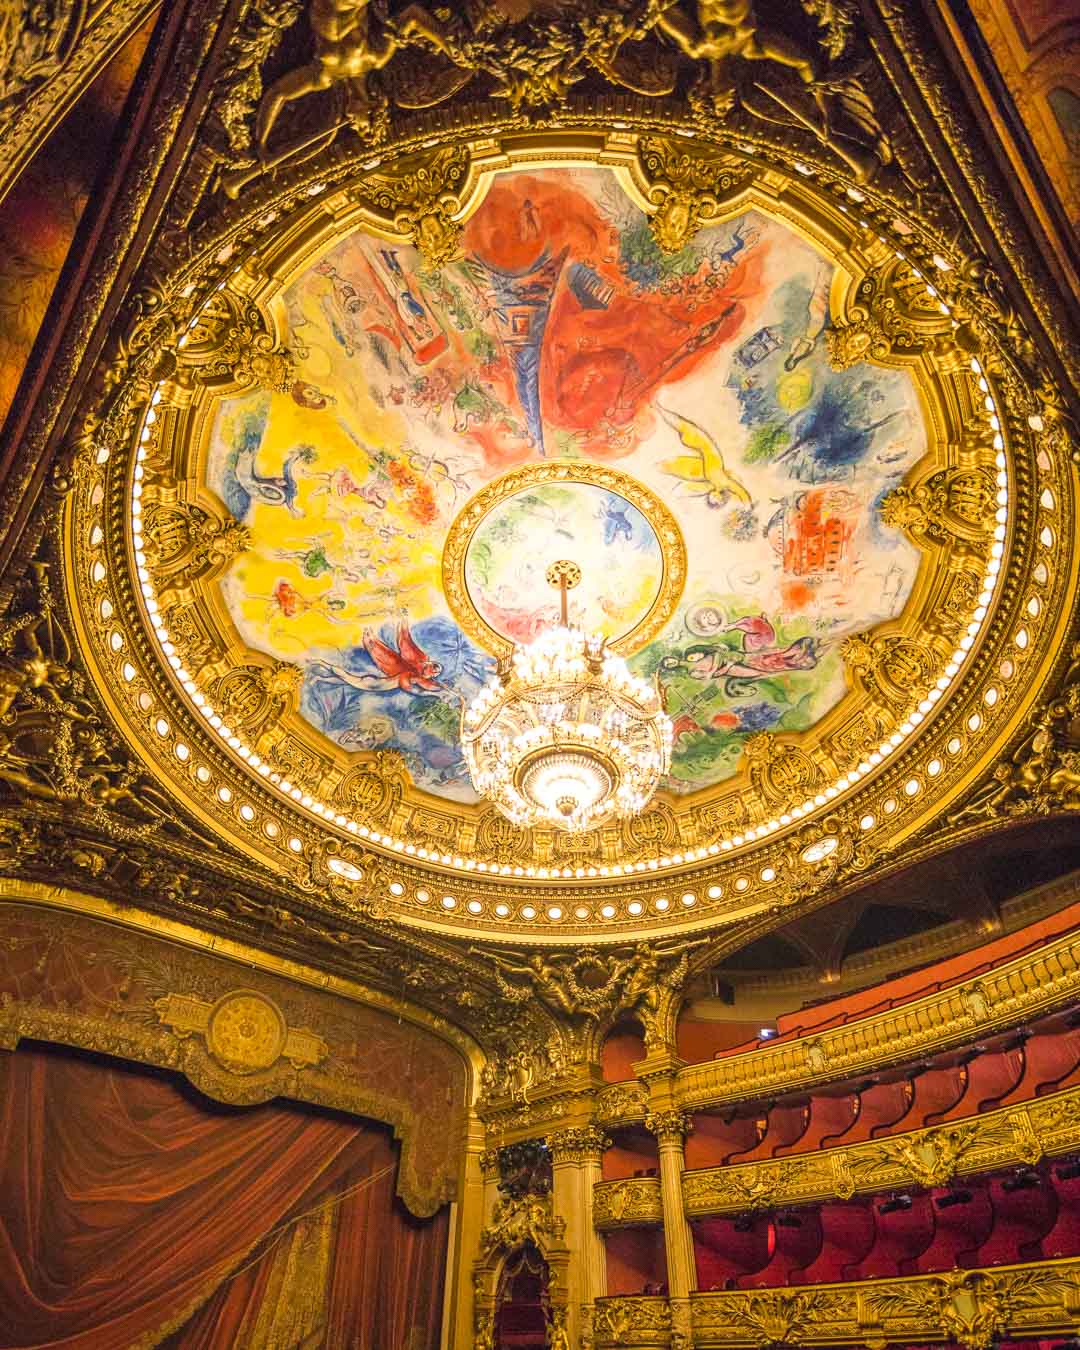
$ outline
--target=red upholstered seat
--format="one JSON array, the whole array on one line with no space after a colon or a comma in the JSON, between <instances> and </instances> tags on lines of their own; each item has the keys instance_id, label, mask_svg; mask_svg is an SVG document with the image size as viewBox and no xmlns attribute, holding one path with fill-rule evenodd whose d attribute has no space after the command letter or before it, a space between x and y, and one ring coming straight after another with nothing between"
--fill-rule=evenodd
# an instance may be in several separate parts
<instances>
[{"instance_id":1,"label":"red upholstered seat","mask_svg":"<svg viewBox=\"0 0 1080 1350\"><path fill-rule=\"evenodd\" d=\"M845 1278L844 1270L866 1259L872 1249L876 1235L875 1213L870 1201L856 1200L849 1202L838 1202L822 1205L819 1210L822 1238L821 1250L813 1263L802 1272L802 1282L807 1284L838 1282Z\"/></svg>"},{"instance_id":2,"label":"red upholstered seat","mask_svg":"<svg viewBox=\"0 0 1080 1350\"><path fill-rule=\"evenodd\" d=\"M919 1073L912 1081L912 1101L910 1111L895 1127L903 1130L923 1128L942 1118L944 1114L958 1103L966 1088L967 1075L963 1067L956 1063L943 1066L932 1066Z\"/></svg>"},{"instance_id":3,"label":"red upholstered seat","mask_svg":"<svg viewBox=\"0 0 1080 1350\"><path fill-rule=\"evenodd\" d=\"M935 1222L930 1196L926 1194L913 1195L910 1209L882 1213L880 1204L875 1205L875 1239L873 1247L864 1259L848 1267L842 1277L847 1280L867 1279L882 1276L892 1277L905 1273L907 1266L929 1247L934 1238Z\"/></svg>"},{"instance_id":4,"label":"red upholstered seat","mask_svg":"<svg viewBox=\"0 0 1080 1350\"><path fill-rule=\"evenodd\" d=\"M732 1163L752 1161L771 1158L778 1155L778 1151L795 1143L805 1132L809 1122L810 1108L808 1103L797 1105L775 1105L768 1112L766 1128L759 1142L744 1152L732 1154L729 1159Z\"/></svg>"},{"instance_id":5,"label":"red upholstered seat","mask_svg":"<svg viewBox=\"0 0 1080 1350\"><path fill-rule=\"evenodd\" d=\"M1003 1050L987 1049L973 1057L967 1065L967 1080L964 1092L953 1106L944 1111L933 1113L927 1123L933 1123L960 1118L996 1108L1000 1099L1008 1095L1021 1079L1024 1069L1024 1057L1022 1049Z\"/></svg>"},{"instance_id":6,"label":"red upholstered seat","mask_svg":"<svg viewBox=\"0 0 1080 1350\"><path fill-rule=\"evenodd\" d=\"M817 1258L822 1248L822 1233L820 1219L816 1208L801 1209L797 1214L772 1219L772 1253L768 1264L758 1272L739 1277L738 1288L775 1287L805 1283L805 1271Z\"/></svg>"},{"instance_id":7,"label":"red upholstered seat","mask_svg":"<svg viewBox=\"0 0 1080 1350\"><path fill-rule=\"evenodd\" d=\"M910 1275L976 1266L977 1249L988 1239L994 1223L994 1211L985 1185L965 1180L961 1191L971 1197L966 1202L944 1207L934 1202L935 1228L933 1240L918 1256L902 1262L901 1273ZM934 1191L935 1201L947 1196L948 1192Z\"/></svg>"},{"instance_id":8,"label":"red upholstered seat","mask_svg":"<svg viewBox=\"0 0 1080 1350\"><path fill-rule=\"evenodd\" d=\"M1031 1035L1024 1046L1025 1056L1024 1072L1016 1086L1000 1100L1000 1105L1007 1105L1058 1090L1080 1065L1080 1028L1070 1028L1058 1025Z\"/></svg>"},{"instance_id":9,"label":"red upholstered seat","mask_svg":"<svg viewBox=\"0 0 1080 1350\"><path fill-rule=\"evenodd\" d=\"M685 1166L689 1169L717 1166L725 1163L736 1154L752 1150L760 1140L767 1126L766 1115L723 1115L719 1113L700 1112L694 1116L694 1130L685 1141Z\"/></svg>"},{"instance_id":10,"label":"red upholstered seat","mask_svg":"<svg viewBox=\"0 0 1080 1350\"><path fill-rule=\"evenodd\" d=\"M1059 1199L1049 1176L1040 1176L1040 1184L1032 1187L1010 1188L1005 1184L1010 1178L998 1176L989 1180L988 1187L994 1214L993 1229L978 1251L976 1265L1009 1264L1041 1259L1042 1241L1055 1225L1059 1211Z\"/></svg>"},{"instance_id":11,"label":"red upholstered seat","mask_svg":"<svg viewBox=\"0 0 1080 1350\"><path fill-rule=\"evenodd\" d=\"M726 1216L697 1221L693 1224L694 1247L697 1271L698 1289L707 1291L734 1287L741 1276L764 1269L770 1261L773 1249L773 1230L768 1218L760 1213L741 1220Z\"/></svg>"},{"instance_id":12,"label":"red upholstered seat","mask_svg":"<svg viewBox=\"0 0 1080 1350\"><path fill-rule=\"evenodd\" d=\"M773 1153L777 1157L829 1147L842 1140L858 1118L858 1103L855 1093L830 1094L822 1092L813 1095L810 1104L809 1117L806 1128L794 1143L779 1146Z\"/></svg>"},{"instance_id":13,"label":"red upholstered seat","mask_svg":"<svg viewBox=\"0 0 1080 1350\"><path fill-rule=\"evenodd\" d=\"M1063 1178L1058 1174L1063 1170L1070 1170L1068 1163L1054 1165L1052 1169L1053 1180L1059 1207L1055 1223L1042 1239L1042 1257L1047 1259L1080 1254L1080 1176Z\"/></svg>"},{"instance_id":14,"label":"red upholstered seat","mask_svg":"<svg viewBox=\"0 0 1080 1350\"><path fill-rule=\"evenodd\" d=\"M869 1085L859 1093L859 1114L852 1127L844 1137L843 1144L848 1145L865 1141L884 1133L891 1132L908 1111L910 1104L910 1086L906 1080Z\"/></svg>"}]
</instances>

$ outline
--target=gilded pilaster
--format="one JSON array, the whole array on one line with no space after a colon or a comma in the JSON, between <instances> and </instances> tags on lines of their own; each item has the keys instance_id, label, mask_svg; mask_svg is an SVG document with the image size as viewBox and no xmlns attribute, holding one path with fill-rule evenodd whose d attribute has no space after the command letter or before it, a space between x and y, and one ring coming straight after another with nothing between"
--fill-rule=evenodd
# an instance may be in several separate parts
<instances>
[{"instance_id":1,"label":"gilded pilaster","mask_svg":"<svg viewBox=\"0 0 1080 1350\"><path fill-rule=\"evenodd\" d=\"M596 1231L593 1220L593 1192L595 1184L601 1179L601 1159L603 1151L611 1142L600 1127L589 1124L564 1128L547 1137L552 1159L553 1193L556 1212L566 1221L566 1238L571 1254L567 1283L568 1331L572 1338L580 1338L581 1315L586 1309L591 1317L593 1300L606 1294L606 1272L603 1240Z\"/></svg>"},{"instance_id":2,"label":"gilded pilaster","mask_svg":"<svg viewBox=\"0 0 1080 1350\"><path fill-rule=\"evenodd\" d=\"M652 1066L650 1061L634 1066L640 1075L644 1067L650 1079L650 1108L645 1117L645 1127L657 1137L669 1296L673 1302L687 1298L697 1282L692 1235L685 1214L682 1193L682 1176L685 1168L684 1141L692 1126L691 1118L674 1104L675 1070L681 1063L672 1056L658 1074Z\"/></svg>"}]
</instances>

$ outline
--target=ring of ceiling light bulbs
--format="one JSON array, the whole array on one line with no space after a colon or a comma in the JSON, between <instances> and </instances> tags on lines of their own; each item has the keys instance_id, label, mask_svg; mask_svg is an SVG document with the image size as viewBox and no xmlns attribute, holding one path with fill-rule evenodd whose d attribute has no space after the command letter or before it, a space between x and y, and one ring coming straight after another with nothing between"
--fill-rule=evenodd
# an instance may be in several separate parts
<instances>
[{"instance_id":1,"label":"ring of ceiling light bulbs","mask_svg":"<svg viewBox=\"0 0 1080 1350\"><path fill-rule=\"evenodd\" d=\"M197 711L201 728L230 759L317 829L321 827L333 839L372 845L401 865L401 875L387 883L388 896L408 912L409 919L474 928L481 918L534 930L538 922L573 926L602 920L597 936L630 923L678 919L683 927L754 912L768 902L756 897L773 885L784 869L779 857L755 848L793 825L806 824L827 811L887 764L894 763L937 707L948 704L947 694L960 684L992 616L1005 571L1005 541L1010 533L1010 473L1001 414L986 373L976 358L970 362L994 439L998 507L982 588L964 635L932 688L890 735L858 764L817 793L766 822L686 850L632 862L570 867L499 864L483 858L426 849L341 811L334 804L309 794L267 763L210 703L184 665L158 604L144 550L141 498L146 456L153 450L166 385L157 385L137 432L137 446L130 466L127 530L144 625L161 663ZM290 833L286 823L242 801L240 795L196 761L196 749L175 737L167 719L140 705L160 739L172 743L172 754L187 770L187 780L217 797L212 810L231 809L243 828L295 858L306 850L300 835ZM897 821L928 781L942 773L947 758L965 755L994 718L966 710L963 726L888 798L864 811L858 827L869 837L891 817ZM810 866L825 861L837 848L837 839L824 830L802 849L802 861ZM114 661L122 657L123 635L107 625L88 633ZM1018 627L1006 637L1018 662L1032 641L1027 625ZM360 881L363 874L347 858L331 858L328 864L341 878ZM741 873L720 880L709 874L709 863L742 863ZM1045 613L1045 604L1033 592L1025 611L1034 624ZM1000 698L996 683L982 690L981 701L989 714ZM92 579L100 597L105 562L92 562ZM1050 486L1042 487L1042 511L1057 511ZM98 600L101 619L109 619L116 611L107 596ZM137 670L123 660L121 678L131 690ZM1056 536L1047 524L1040 535L1047 557ZM439 897L432 869L442 874L442 884L452 892ZM1012 659L1001 662L1001 679L1011 678ZM190 321L189 330L199 324L207 295ZM98 449L97 465L107 465L109 451ZM1028 418L1035 433L1042 429L1037 417ZM944 257L934 259L943 271L950 267ZM509 881L518 895L504 894ZM618 895L609 883L622 882ZM665 894L656 893L662 876Z\"/></svg>"},{"instance_id":2,"label":"ring of ceiling light bulbs","mask_svg":"<svg viewBox=\"0 0 1080 1350\"><path fill-rule=\"evenodd\" d=\"M163 391L160 385L155 391L140 430L131 490L130 531L136 568L150 629L162 658L201 715L212 735L293 804L355 836L409 857L429 858L452 870L529 878L613 877L672 867L728 852L742 844L765 838L823 808L894 755L916 730L958 678L992 609L1008 527L1008 471L999 415L980 364L974 357L970 365L979 382L995 436L998 507L989 559L973 617L936 684L889 737L852 770L790 810L744 834L736 833L685 853L677 852L649 861L581 869L497 866L480 860L446 854L436 855L354 819L296 786L269 765L228 724L200 690L178 654L158 606L147 564L142 529L142 491L143 465Z\"/></svg>"}]
</instances>

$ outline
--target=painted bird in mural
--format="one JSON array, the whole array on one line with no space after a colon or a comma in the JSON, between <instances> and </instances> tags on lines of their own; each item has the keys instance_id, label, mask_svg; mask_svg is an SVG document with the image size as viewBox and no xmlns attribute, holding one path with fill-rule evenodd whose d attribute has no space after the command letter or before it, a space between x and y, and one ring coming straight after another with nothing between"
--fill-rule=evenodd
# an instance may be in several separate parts
<instances>
[{"instance_id":1,"label":"painted bird in mural","mask_svg":"<svg viewBox=\"0 0 1080 1350\"><path fill-rule=\"evenodd\" d=\"M412 637L407 620L402 619L396 628L397 651L385 643L369 629L364 630L362 641L365 650L372 661L386 678L388 682L396 680L399 688L408 692L433 691L444 687L437 679L442 670L441 663L430 659Z\"/></svg>"},{"instance_id":2,"label":"painted bird in mural","mask_svg":"<svg viewBox=\"0 0 1080 1350\"><path fill-rule=\"evenodd\" d=\"M714 509L722 508L730 497L747 504L751 503L751 494L726 468L721 453L713 440L702 428L692 421L657 405L661 414L678 435L687 452L659 463L661 470L685 483L695 496L704 496L707 505Z\"/></svg>"}]
</instances>

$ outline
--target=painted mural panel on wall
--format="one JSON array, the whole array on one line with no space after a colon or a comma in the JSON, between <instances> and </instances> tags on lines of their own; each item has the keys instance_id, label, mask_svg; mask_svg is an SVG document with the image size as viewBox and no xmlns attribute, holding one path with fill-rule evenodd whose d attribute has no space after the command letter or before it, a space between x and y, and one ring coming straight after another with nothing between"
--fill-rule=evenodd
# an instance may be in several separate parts
<instances>
[{"instance_id":1,"label":"painted mural panel on wall","mask_svg":"<svg viewBox=\"0 0 1080 1350\"><path fill-rule=\"evenodd\" d=\"M919 553L879 518L880 499L926 451L925 431L910 376L863 365L835 373L825 355L832 265L794 231L754 210L703 231L677 255L659 253L642 214L607 169L500 174L465 229L462 258L435 273L409 248L353 233L287 290L288 343L303 375L290 392L241 396L220 406L208 454L207 482L254 536L221 583L228 609L247 644L304 668L303 713L345 749L401 750L418 785L451 799L475 801L457 741L461 706L477 692L493 661L455 622L442 589L442 547L451 523L478 491L517 465L562 459L610 465L642 485L673 512L689 555L685 590L672 620L631 662L659 680L677 737L669 788L689 792L731 776L747 736L764 728L793 733L813 725L844 695L840 640L901 612L917 574ZM469 542L465 581L473 605L492 629L525 640L556 613L541 572L549 554L570 557L584 569L573 617L614 637L655 597L663 565L654 522L617 495L597 488L551 486L509 497Z\"/></svg>"}]
</instances>

